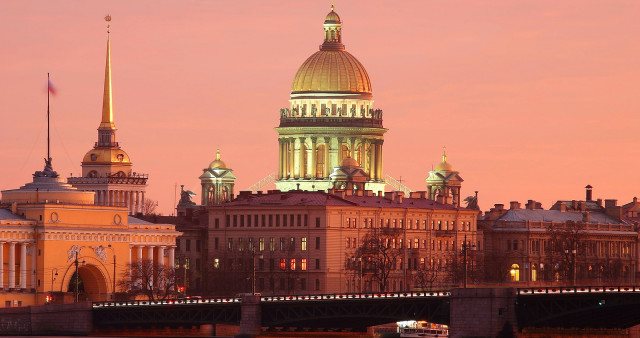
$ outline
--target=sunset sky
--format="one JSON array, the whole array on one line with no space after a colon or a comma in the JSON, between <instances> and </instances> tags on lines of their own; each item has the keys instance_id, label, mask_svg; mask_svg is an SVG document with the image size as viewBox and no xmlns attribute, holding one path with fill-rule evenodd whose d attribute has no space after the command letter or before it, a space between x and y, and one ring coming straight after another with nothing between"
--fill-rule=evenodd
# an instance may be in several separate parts
<instances>
[{"instance_id":1,"label":"sunset sky","mask_svg":"<svg viewBox=\"0 0 640 338\"><path fill-rule=\"evenodd\" d=\"M462 196L478 191L481 209L488 210L493 204L532 199L542 202L545 209L557 199L584 199L584 186L592 184L595 198L613 198L624 204L640 193L640 2L634 0L554 1L335 0L336 11L343 19L343 41L348 51L366 67L372 82L375 106L385 112L384 171L415 190L425 190L428 171L439 162L445 145L449 161L464 179ZM199 174L214 158L218 144L223 159L237 176L236 193L277 170L279 108L288 107L290 87L297 68L322 44L322 23L331 6L331 0L229 1L176 1L144 0L130 1L12 0L0 2L0 152L0 190L13 189L31 181L32 172L43 169L46 152L46 76L49 71L58 93L51 101L53 166L63 177L80 175L82 158L96 141L101 112L107 34L104 16L110 13L114 111L118 142L131 157L135 171L150 174L147 197L158 200L160 212L173 213L175 184L198 193L193 201L200 202Z\"/></svg>"}]
</instances>

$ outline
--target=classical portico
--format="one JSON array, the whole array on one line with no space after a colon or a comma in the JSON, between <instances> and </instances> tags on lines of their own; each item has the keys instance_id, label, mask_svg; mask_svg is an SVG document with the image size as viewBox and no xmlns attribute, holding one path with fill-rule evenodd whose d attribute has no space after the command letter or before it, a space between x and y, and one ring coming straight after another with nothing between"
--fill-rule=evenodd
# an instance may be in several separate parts
<instances>
[{"instance_id":1,"label":"classical portico","mask_svg":"<svg viewBox=\"0 0 640 338\"><path fill-rule=\"evenodd\" d=\"M356 58L346 51L342 39L341 19L333 8L326 17L324 23L324 41L319 50L306 60L298 70L293 81L290 102L290 107L281 109L279 127L275 128L279 135L279 167L276 187L283 191L295 189L308 190L325 190L331 188L330 175L334 167L340 166L343 160L350 154L371 177L365 186L370 190L383 191L385 186L382 162L382 147L386 130L383 126L382 111L373 107L373 98L370 79L364 67Z\"/></svg>"}]
</instances>

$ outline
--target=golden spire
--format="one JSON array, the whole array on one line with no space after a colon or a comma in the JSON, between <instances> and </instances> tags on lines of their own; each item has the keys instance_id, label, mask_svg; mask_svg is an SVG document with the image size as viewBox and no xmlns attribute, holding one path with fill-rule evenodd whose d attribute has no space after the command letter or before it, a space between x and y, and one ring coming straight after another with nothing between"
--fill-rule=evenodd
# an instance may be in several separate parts
<instances>
[{"instance_id":1,"label":"golden spire","mask_svg":"<svg viewBox=\"0 0 640 338\"><path fill-rule=\"evenodd\" d=\"M220 160L221 156L220 154L220 150L218 147L216 155L216 160Z\"/></svg>"},{"instance_id":2,"label":"golden spire","mask_svg":"<svg viewBox=\"0 0 640 338\"><path fill-rule=\"evenodd\" d=\"M99 129L115 129L115 125L113 121L112 93L111 80L110 52L110 25L111 17L112 16L108 15L104 18L107 23L107 31L108 35L107 44L107 50L105 72L105 78L103 100L102 114L102 118L101 123Z\"/></svg>"},{"instance_id":3,"label":"golden spire","mask_svg":"<svg viewBox=\"0 0 640 338\"><path fill-rule=\"evenodd\" d=\"M442 163L445 163L446 161L446 146L443 146L443 152L442 159Z\"/></svg>"}]
</instances>

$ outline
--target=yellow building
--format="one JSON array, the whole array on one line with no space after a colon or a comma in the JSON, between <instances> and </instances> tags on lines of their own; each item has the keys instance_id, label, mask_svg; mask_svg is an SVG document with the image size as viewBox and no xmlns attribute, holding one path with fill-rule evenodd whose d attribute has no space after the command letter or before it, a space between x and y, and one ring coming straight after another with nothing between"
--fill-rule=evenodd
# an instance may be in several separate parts
<instances>
[{"instance_id":1,"label":"yellow building","mask_svg":"<svg viewBox=\"0 0 640 338\"><path fill-rule=\"evenodd\" d=\"M2 199L0 203L0 306L21 306L44 303L47 295L55 294L55 302L72 301L76 292L75 286L79 284L79 300L109 300L116 292L125 291L117 289L117 282L124 278L130 263L151 260L156 264L173 267L176 237L182 234L169 224L152 224L129 216L133 209L126 203L104 203L95 197L98 192L81 190L64 181L52 168L51 158L47 158L44 170L33 173L33 181L17 189L2 191ZM99 135L108 135L111 145L116 141L112 123L103 128L105 120L105 111L109 112L108 121L113 121L111 111L109 57L107 56L105 95L103 118ZM103 138L95 148L103 155L109 153L118 159L118 154L124 154L116 144L109 150L99 149ZM131 165L127 155L121 166L123 171L131 172ZM103 196L118 198L123 196L110 193ZM113 159L107 159L102 167L106 168ZM80 283L76 283L76 270ZM86 164L83 160L83 171Z\"/></svg>"},{"instance_id":2,"label":"yellow building","mask_svg":"<svg viewBox=\"0 0 640 338\"><path fill-rule=\"evenodd\" d=\"M283 108L280 112L280 123L277 128L279 145L279 169L276 184L277 189L284 191L295 189L306 190L327 190L333 186L330 176L334 167L339 167L346 157L351 156L364 170L369 176L365 189L384 192L384 177L382 167L382 151L385 129L382 124L382 110L374 109L371 83L365 67L352 55L346 51L342 39L342 22L332 5L332 10L326 17L324 23L324 40L319 51L310 56L297 71L292 84L289 108Z\"/></svg>"}]
</instances>

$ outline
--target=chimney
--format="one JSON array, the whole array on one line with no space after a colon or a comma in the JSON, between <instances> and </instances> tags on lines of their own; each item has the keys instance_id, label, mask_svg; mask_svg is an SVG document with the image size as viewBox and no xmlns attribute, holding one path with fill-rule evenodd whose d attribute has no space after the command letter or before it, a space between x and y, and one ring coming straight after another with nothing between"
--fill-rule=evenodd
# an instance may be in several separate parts
<instances>
[{"instance_id":1,"label":"chimney","mask_svg":"<svg viewBox=\"0 0 640 338\"><path fill-rule=\"evenodd\" d=\"M636 197L633 198L633 203L636 204L637 204L638 198Z\"/></svg>"},{"instance_id":2,"label":"chimney","mask_svg":"<svg viewBox=\"0 0 640 338\"><path fill-rule=\"evenodd\" d=\"M584 188L586 188L586 201L592 201L592 187L591 185L588 185Z\"/></svg>"},{"instance_id":3,"label":"chimney","mask_svg":"<svg viewBox=\"0 0 640 338\"><path fill-rule=\"evenodd\" d=\"M580 201L579 203L579 207L581 212L585 212L586 210L586 201Z\"/></svg>"},{"instance_id":4,"label":"chimney","mask_svg":"<svg viewBox=\"0 0 640 338\"><path fill-rule=\"evenodd\" d=\"M582 222L583 221L585 223L590 223L590 212L586 211L587 212L583 212Z\"/></svg>"},{"instance_id":5,"label":"chimney","mask_svg":"<svg viewBox=\"0 0 640 338\"><path fill-rule=\"evenodd\" d=\"M567 208L565 203L563 202L562 201L559 205L559 208L560 212L566 212Z\"/></svg>"},{"instance_id":6,"label":"chimney","mask_svg":"<svg viewBox=\"0 0 640 338\"><path fill-rule=\"evenodd\" d=\"M535 204L535 208L539 210L540 210L544 209L542 207L542 203L540 202L536 202Z\"/></svg>"},{"instance_id":7,"label":"chimney","mask_svg":"<svg viewBox=\"0 0 640 338\"><path fill-rule=\"evenodd\" d=\"M17 214L17 202L13 202L11 205L11 211L13 214Z\"/></svg>"},{"instance_id":8,"label":"chimney","mask_svg":"<svg viewBox=\"0 0 640 338\"><path fill-rule=\"evenodd\" d=\"M495 207L493 208L497 211L501 211L504 210L504 204L496 204L494 205Z\"/></svg>"},{"instance_id":9,"label":"chimney","mask_svg":"<svg viewBox=\"0 0 640 338\"><path fill-rule=\"evenodd\" d=\"M404 192L398 191L396 193L397 197L397 201L400 205L403 201L404 195Z\"/></svg>"},{"instance_id":10,"label":"chimney","mask_svg":"<svg viewBox=\"0 0 640 338\"><path fill-rule=\"evenodd\" d=\"M526 205L526 209L531 210L535 210L535 204L536 204L534 200L528 200L528 201Z\"/></svg>"},{"instance_id":11,"label":"chimney","mask_svg":"<svg viewBox=\"0 0 640 338\"><path fill-rule=\"evenodd\" d=\"M615 199L606 199L605 202L605 208L615 207L617 204L617 200Z\"/></svg>"},{"instance_id":12,"label":"chimney","mask_svg":"<svg viewBox=\"0 0 640 338\"><path fill-rule=\"evenodd\" d=\"M511 201L510 204L510 210L515 210L520 209L520 203L517 201Z\"/></svg>"},{"instance_id":13,"label":"chimney","mask_svg":"<svg viewBox=\"0 0 640 338\"><path fill-rule=\"evenodd\" d=\"M576 200L572 200L571 203L571 209L573 210L577 210L577 202Z\"/></svg>"},{"instance_id":14,"label":"chimney","mask_svg":"<svg viewBox=\"0 0 640 338\"><path fill-rule=\"evenodd\" d=\"M596 201L596 204L601 207L602 207L603 203L602 199L600 198L599 197Z\"/></svg>"},{"instance_id":15,"label":"chimney","mask_svg":"<svg viewBox=\"0 0 640 338\"><path fill-rule=\"evenodd\" d=\"M393 191L389 192L385 192L384 194L384 198L389 200L394 201L395 197L395 195Z\"/></svg>"}]
</instances>

